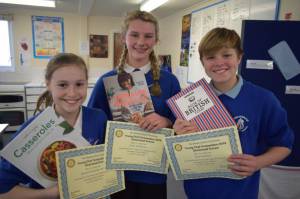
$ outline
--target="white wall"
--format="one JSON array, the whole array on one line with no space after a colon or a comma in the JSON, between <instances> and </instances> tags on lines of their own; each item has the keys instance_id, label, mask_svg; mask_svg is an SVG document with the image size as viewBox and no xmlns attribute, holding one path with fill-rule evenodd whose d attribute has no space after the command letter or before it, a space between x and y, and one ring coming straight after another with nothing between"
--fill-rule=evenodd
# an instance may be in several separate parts
<instances>
[{"instance_id":1,"label":"white wall","mask_svg":"<svg viewBox=\"0 0 300 199\"><path fill-rule=\"evenodd\" d=\"M64 28L66 37L65 38L65 47L66 51L77 53L78 51L78 45L76 45L74 41L79 41L79 30L81 29L80 24L76 22L80 20L80 16L63 14L53 13L54 12L48 13L30 10L18 10L16 14L13 15L14 18L13 23L13 36L15 49L15 56L16 72L2 72L0 75L1 81L27 81L43 79L43 71L48 61L47 59L34 59L32 55L33 55L32 40L32 28L31 17L32 15L45 16L62 16L64 19ZM30 66L20 67L20 62L18 58L19 54L18 47L18 42L25 37L29 42L29 52L31 53ZM72 31L76 29L78 31Z\"/></svg>"},{"instance_id":2,"label":"white wall","mask_svg":"<svg viewBox=\"0 0 300 199\"><path fill-rule=\"evenodd\" d=\"M214 3L220 2L220 0L208 0L197 4L193 6L180 11L170 16L160 20L160 39L161 41L159 47L159 54L171 54L172 71L176 71L176 67L179 66L180 60L181 35L181 29L182 23L181 21L183 16L190 13L195 10L205 7ZM281 0L279 12L279 19L283 21L285 13L292 12L291 20L300 20L300 0ZM187 86L182 81L182 86Z\"/></svg>"},{"instance_id":3,"label":"white wall","mask_svg":"<svg viewBox=\"0 0 300 199\"><path fill-rule=\"evenodd\" d=\"M300 7L300 1L298 0L281 0L281 2L279 14L279 18L280 20L284 20L285 19L284 17L286 13L292 13L291 19L289 20L300 20L300 11L299 13Z\"/></svg>"},{"instance_id":4,"label":"white wall","mask_svg":"<svg viewBox=\"0 0 300 199\"><path fill-rule=\"evenodd\" d=\"M0 81L11 82L11 81L18 82L44 82L44 72L48 59L37 59L33 58L32 37L32 28L31 17L32 15L43 16L52 16L63 17L64 23L65 52L70 52L80 54L80 42L88 41L88 34L108 35L109 41L109 51L108 58L90 58L86 55L81 55L85 60L89 68L89 75L91 79L94 79L103 73L111 69L112 69L113 57L113 33L118 31L122 19L114 17L89 17L72 14L68 14L57 12L47 12L35 10L21 10L7 10L5 11L1 10L0 13L13 13L14 18L13 23L13 36L14 38L16 71L14 72L0 72ZM30 66L20 66L20 62L18 58L19 54L18 43L23 38L27 39L29 43L29 52L31 53Z\"/></svg>"},{"instance_id":5,"label":"white wall","mask_svg":"<svg viewBox=\"0 0 300 199\"><path fill-rule=\"evenodd\" d=\"M108 35L109 39L109 49L108 58L88 58L90 56L82 55L89 67L91 78L96 78L113 67L113 33L121 31L120 30L122 18L112 17L107 17L91 16L89 17L72 14L68 14L56 12L47 12L35 10L6 10L1 10L0 13L10 13L14 14L14 36L15 54L17 58L19 53L17 46L18 42L23 38L27 38L30 44L29 49L32 55L32 40L31 15L49 16L59 16L64 18L65 42L65 51L79 54L79 48L80 42L88 40L88 35L91 34ZM183 16L203 7L207 6L212 3L218 2L221 0L207 0L180 11L170 16L160 20L160 41L156 50L157 54L171 54L173 70L174 72L179 63L180 59L181 31L181 21ZM0 73L0 81L43 81L44 71L46 65L48 61L47 59L37 59L31 58L31 65L26 67L21 67L18 59L16 59L16 72L4 72ZM285 13L291 12L292 14L291 20L300 20L300 0L281 0L279 18L284 19Z\"/></svg>"},{"instance_id":6,"label":"white wall","mask_svg":"<svg viewBox=\"0 0 300 199\"><path fill-rule=\"evenodd\" d=\"M122 18L112 17L98 17L94 16L92 17L88 17L88 30L89 34L106 35L108 35L109 44L108 51L108 58L89 58L88 61L90 67L89 69L90 77L98 77L102 74L112 69L113 67L113 34L116 32L120 32L121 28Z\"/></svg>"}]
</instances>

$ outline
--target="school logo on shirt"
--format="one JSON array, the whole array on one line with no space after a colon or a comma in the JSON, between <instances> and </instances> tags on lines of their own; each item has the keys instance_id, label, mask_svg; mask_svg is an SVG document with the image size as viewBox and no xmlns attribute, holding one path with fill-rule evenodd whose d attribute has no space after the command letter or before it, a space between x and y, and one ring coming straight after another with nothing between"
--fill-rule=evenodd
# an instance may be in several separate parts
<instances>
[{"instance_id":1,"label":"school logo on shirt","mask_svg":"<svg viewBox=\"0 0 300 199\"><path fill-rule=\"evenodd\" d=\"M247 130L248 128L249 119L244 116L240 116L242 115L238 116L235 116L234 118L237 124L238 130L239 132L243 132Z\"/></svg>"}]
</instances>

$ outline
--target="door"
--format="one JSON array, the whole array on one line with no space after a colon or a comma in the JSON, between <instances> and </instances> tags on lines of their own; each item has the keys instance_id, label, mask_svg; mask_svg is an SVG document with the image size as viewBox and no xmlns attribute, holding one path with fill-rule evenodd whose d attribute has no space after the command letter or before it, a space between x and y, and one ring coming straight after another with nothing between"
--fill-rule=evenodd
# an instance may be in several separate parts
<instances>
[{"instance_id":1,"label":"door","mask_svg":"<svg viewBox=\"0 0 300 199\"><path fill-rule=\"evenodd\" d=\"M121 39L121 33L114 33L114 54L113 52L114 56L114 63L113 67L116 67L119 63L120 58L122 53L123 45Z\"/></svg>"}]
</instances>

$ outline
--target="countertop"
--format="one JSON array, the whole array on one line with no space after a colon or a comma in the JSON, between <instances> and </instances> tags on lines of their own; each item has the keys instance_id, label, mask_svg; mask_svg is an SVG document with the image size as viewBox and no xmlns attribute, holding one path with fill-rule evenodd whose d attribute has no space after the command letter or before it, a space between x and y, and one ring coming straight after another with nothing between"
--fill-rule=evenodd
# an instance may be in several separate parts
<instances>
[{"instance_id":1,"label":"countertop","mask_svg":"<svg viewBox=\"0 0 300 199\"><path fill-rule=\"evenodd\" d=\"M39 82L35 81L37 82L32 82L25 84L25 87L43 87L47 86L45 84L45 82ZM98 78L92 77L88 79L88 85L89 87L93 87L95 84Z\"/></svg>"}]
</instances>

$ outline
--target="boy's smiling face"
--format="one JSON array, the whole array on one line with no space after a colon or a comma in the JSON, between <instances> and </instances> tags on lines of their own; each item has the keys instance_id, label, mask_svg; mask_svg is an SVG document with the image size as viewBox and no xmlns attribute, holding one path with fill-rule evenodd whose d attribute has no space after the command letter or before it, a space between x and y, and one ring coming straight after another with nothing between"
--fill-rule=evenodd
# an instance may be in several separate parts
<instances>
[{"instance_id":1,"label":"boy's smiling face","mask_svg":"<svg viewBox=\"0 0 300 199\"><path fill-rule=\"evenodd\" d=\"M241 59L242 56L238 54L236 49L232 48L227 48L223 47L215 52L209 54L205 54L202 59L202 63L205 69L206 74L211 78L214 85L218 90L223 91L227 91L234 87L237 81L237 75L236 75L238 67L240 63Z\"/></svg>"}]
</instances>

